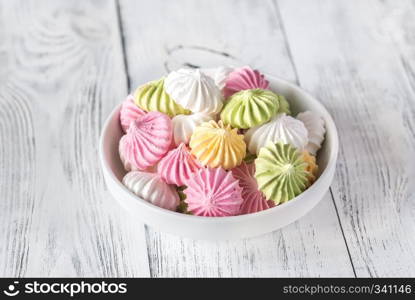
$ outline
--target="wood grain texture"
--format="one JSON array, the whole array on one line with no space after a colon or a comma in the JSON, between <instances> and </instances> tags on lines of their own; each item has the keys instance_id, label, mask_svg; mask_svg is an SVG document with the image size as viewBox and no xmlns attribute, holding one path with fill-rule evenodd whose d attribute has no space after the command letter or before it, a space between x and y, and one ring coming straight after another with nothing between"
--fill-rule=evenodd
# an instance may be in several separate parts
<instances>
[{"instance_id":1,"label":"wood grain texture","mask_svg":"<svg viewBox=\"0 0 415 300\"><path fill-rule=\"evenodd\" d=\"M99 135L103 120L114 106L126 95L127 89L115 3L111 1L0 1L1 22L0 31L0 60L2 67L0 71L0 235L0 276L149 276L144 227L117 206L106 190L99 168L97 149Z\"/></svg>"},{"instance_id":2,"label":"wood grain texture","mask_svg":"<svg viewBox=\"0 0 415 300\"><path fill-rule=\"evenodd\" d=\"M410 0L338 0L269 0L135 1L131 0L77 1L0 1L0 276L153 276L157 277L298 276L364 276L415 276L415 220L415 160L415 3ZM121 101L131 88L182 66L209 67L223 64L238 65L248 64L265 72L297 82L319 98L331 112L338 127L341 146L336 176L331 191L313 211L300 220L278 231L251 239L223 242L195 241L176 237L146 228L117 205L107 191L100 172L97 155L98 139L102 124L112 108ZM344 237L336 213L337 206ZM118 19L118 5L122 19Z\"/></svg>"},{"instance_id":3,"label":"wood grain texture","mask_svg":"<svg viewBox=\"0 0 415 300\"><path fill-rule=\"evenodd\" d=\"M414 119L414 48L414 3L410 1L295 1L279 0L279 5L288 40L301 85L319 97L330 110L338 127L341 145L336 175L337 179L332 186L334 195L357 276L415 276L414 205Z\"/></svg>"},{"instance_id":4,"label":"wood grain texture","mask_svg":"<svg viewBox=\"0 0 415 300\"><path fill-rule=\"evenodd\" d=\"M196 66L209 67L226 64L241 65L249 64L265 72L295 81L296 75L289 56L276 5L271 1L156 1L140 2L120 0L122 24L131 88L150 80L160 77L170 70L185 66ZM216 243L184 239L158 232L148 227L147 236L151 272L154 277L184 277L261 276L354 276L330 194L314 210L301 220L276 232L252 239Z\"/></svg>"},{"instance_id":5,"label":"wood grain texture","mask_svg":"<svg viewBox=\"0 0 415 300\"><path fill-rule=\"evenodd\" d=\"M302 219L276 232L249 239L219 242L199 241L180 238L148 229L148 249L150 256L150 265L153 276L158 277L299 277L340 276L353 276L349 260L343 250L344 243L338 228L337 219L330 214L334 207L328 194L315 209ZM329 215L323 217L324 212Z\"/></svg>"}]
</instances>

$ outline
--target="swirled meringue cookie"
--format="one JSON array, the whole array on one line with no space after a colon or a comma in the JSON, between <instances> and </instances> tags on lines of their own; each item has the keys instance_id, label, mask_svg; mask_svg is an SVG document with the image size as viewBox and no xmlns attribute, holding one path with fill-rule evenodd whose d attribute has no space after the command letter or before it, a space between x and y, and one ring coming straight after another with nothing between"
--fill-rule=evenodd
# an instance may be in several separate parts
<instances>
[{"instance_id":1,"label":"swirled meringue cookie","mask_svg":"<svg viewBox=\"0 0 415 300\"><path fill-rule=\"evenodd\" d=\"M127 134L122 137L119 144L119 149L120 157L127 171L134 170L143 170L157 163L167 152L170 148L172 140L172 126L170 118L165 114L157 112L150 112L132 122L127 131Z\"/></svg>"},{"instance_id":2,"label":"swirled meringue cookie","mask_svg":"<svg viewBox=\"0 0 415 300\"><path fill-rule=\"evenodd\" d=\"M224 93L226 99L235 93L242 90L253 89L269 89L269 82L265 78L263 74L256 70L254 70L248 66L243 67L235 69L230 73L228 75L225 82Z\"/></svg>"},{"instance_id":3,"label":"swirled meringue cookie","mask_svg":"<svg viewBox=\"0 0 415 300\"><path fill-rule=\"evenodd\" d=\"M125 186L132 192L136 195L144 200L162 208L174 211L179 204L180 200L178 194L173 186L166 184L157 174L138 171L132 171L125 175L122 181Z\"/></svg>"},{"instance_id":4,"label":"swirled meringue cookie","mask_svg":"<svg viewBox=\"0 0 415 300\"><path fill-rule=\"evenodd\" d=\"M240 214L246 214L253 213L267 209L276 205L273 203L275 202L267 200L262 192L258 190L258 185L254 177L255 169L255 163L247 164L244 162L239 166L231 170L232 173L235 179L239 180L239 185L242 189L242 194L243 202L240 210Z\"/></svg>"},{"instance_id":5,"label":"swirled meringue cookie","mask_svg":"<svg viewBox=\"0 0 415 300\"><path fill-rule=\"evenodd\" d=\"M190 177L192 173L196 172L201 166L196 160L190 153L186 145L183 143L174 149L169 151L160 161L158 165L158 173L165 182L169 184L174 184L178 186L184 186L186 182Z\"/></svg>"},{"instance_id":6,"label":"swirled meringue cookie","mask_svg":"<svg viewBox=\"0 0 415 300\"><path fill-rule=\"evenodd\" d=\"M222 67L212 68L202 68L201 71L208 76L213 79L215 83L219 88L221 91L225 87L226 79L229 74L233 71L233 68L224 66L220 66Z\"/></svg>"},{"instance_id":7,"label":"swirled meringue cookie","mask_svg":"<svg viewBox=\"0 0 415 300\"><path fill-rule=\"evenodd\" d=\"M318 115L310 111L306 111L298 114L296 118L303 122L308 131L308 137L309 141L305 148L307 150L313 155L316 155L317 152L321 147L324 137L326 131L325 127L325 123L323 119Z\"/></svg>"},{"instance_id":8,"label":"swirled meringue cookie","mask_svg":"<svg viewBox=\"0 0 415 300\"><path fill-rule=\"evenodd\" d=\"M288 115L292 114L291 113L290 106L288 102L284 96L279 95L279 103L280 105L277 113L286 113Z\"/></svg>"},{"instance_id":9,"label":"swirled meringue cookie","mask_svg":"<svg viewBox=\"0 0 415 300\"><path fill-rule=\"evenodd\" d=\"M139 108L134 102L134 98L132 95L128 95L126 99L124 101L121 107L120 112L120 123L122 128L125 133L129 127L130 123L146 113L146 112Z\"/></svg>"},{"instance_id":10,"label":"swirled meringue cookie","mask_svg":"<svg viewBox=\"0 0 415 300\"><path fill-rule=\"evenodd\" d=\"M200 113L194 113L196 114L184 115L179 115L175 116L172 120L173 126L173 133L175 145L182 143L188 144L195 128L201 124L208 121L212 120L212 116Z\"/></svg>"},{"instance_id":11,"label":"swirled meringue cookie","mask_svg":"<svg viewBox=\"0 0 415 300\"><path fill-rule=\"evenodd\" d=\"M180 105L169 96L165 91L165 79L164 78L149 82L137 88L134 94L135 104L144 110L148 112L152 111L156 111L164 113L171 117L180 114L190 114L191 112L187 110Z\"/></svg>"},{"instance_id":12,"label":"swirled meringue cookie","mask_svg":"<svg viewBox=\"0 0 415 300\"><path fill-rule=\"evenodd\" d=\"M195 215L199 216L216 217L220 217L238 215L243 199L241 195L242 189L238 184L238 180L234 178L231 172L227 172L221 168L204 168L197 171L187 182L187 188L183 191L186 196L185 201L188 205L187 209Z\"/></svg>"},{"instance_id":13,"label":"swirled meringue cookie","mask_svg":"<svg viewBox=\"0 0 415 300\"><path fill-rule=\"evenodd\" d=\"M271 121L260 126L254 127L248 130L245 135L245 140L248 146L249 152L259 154L261 148L269 141L274 143L281 142L285 144L289 144L301 150L308 144L308 134L307 130L302 122L294 118L283 113L284 114L279 114L272 118Z\"/></svg>"},{"instance_id":14,"label":"swirled meringue cookie","mask_svg":"<svg viewBox=\"0 0 415 300\"><path fill-rule=\"evenodd\" d=\"M262 147L259 153L258 157L255 161L256 170L254 175L257 181L259 189L263 192L268 200L272 200L277 205L288 201L301 193L306 189L308 181L307 163L304 160L300 151L289 144L277 143L268 142L265 147Z\"/></svg>"},{"instance_id":15,"label":"swirled meringue cookie","mask_svg":"<svg viewBox=\"0 0 415 300\"><path fill-rule=\"evenodd\" d=\"M237 129L232 129L229 125L225 126L220 120L218 123L212 120L204 123L195 128L193 135L191 136L190 143L191 152L202 165L214 168L221 167L225 169L230 169L240 165L246 153L246 145L244 141L243 135L238 134Z\"/></svg>"},{"instance_id":16,"label":"swirled meringue cookie","mask_svg":"<svg viewBox=\"0 0 415 300\"><path fill-rule=\"evenodd\" d=\"M176 102L185 108L195 113L216 114L221 110L223 104L221 91L212 79L204 74L198 69L180 69L177 71L173 71L165 78L165 90Z\"/></svg>"},{"instance_id":17,"label":"swirled meringue cookie","mask_svg":"<svg viewBox=\"0 0 415 300\"><path fill-rule=\"evenodd\" d=\"M232 127L245 129L262 124L270 120L270 118L276 114L279 108L280 104L279 96L276 94L268 90L258 89L251 89L237 92L230 97L226 103L221 113L221 120L226 124L230 124Z\"/></svg>"},{"instance_id":18,"label":"swirled meringue cookie","mask_svg":"<svg viewBox=\"0 0 415 300\"><path fill-rule=\"evenodd\" d=\"M307 175L308 181L308 186L312 184L316 179L317 174L318 170L318 165L316 164L316 160L315 156L311 155L307 150L303 150L305 151L302 151L302 158L307 164L306 170L308 173L308 177Z\"/></svg>"}]
</instances>

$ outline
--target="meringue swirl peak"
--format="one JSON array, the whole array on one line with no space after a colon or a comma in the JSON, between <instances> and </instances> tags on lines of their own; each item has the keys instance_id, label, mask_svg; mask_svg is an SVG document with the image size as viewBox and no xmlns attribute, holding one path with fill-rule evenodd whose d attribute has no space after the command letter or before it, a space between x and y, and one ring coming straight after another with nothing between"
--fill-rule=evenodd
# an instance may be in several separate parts
<instances>
[{"instance_id":1,"label":"meringue swirl peak","mask_svg":"<svg viewBox=\"0 0 415 300\"><path fill-rule=\"evenodd\" d=\"M225 169L230 169L239 165L240 165L246 153L246 145L242 135L238 133L236 128L232 128L228 125L224 125L222 121L216 122L213 120L203 123L195 129L190 141L191 152L198 160L202 165L214 168L221 167Z\"/></svg>"},{"instance_id":2,"label":"meringue swirl peak","mask_svg":"<svg viewBox=\"0 0 415 300\"><path fill-rule=\"evenodd\" d=\"M229 124L233 127L237 128L246 129L251 127L260 125L268 121L277 113L280 106L280 100L278 95L268 90L258 89L251 89L249 90L245 90L238 92L230 97L227 102L221 113L221 118L225 124Z\"/></svg>"},{"instance_id":3,"label":"meringue swirl peak","mask_svg":"<svg viewBox=\"0 0 415 300\"><path fill-rule=\"evenodd\" d=\"M215 114L220 112L223 105L223 99L221 91L215 83L213 79L203 73L198 69L192 69L184 68L177 71L173 71L165 78L165 91L179 104L183 107L195 113Z\"/></svg>"}]
</instances>

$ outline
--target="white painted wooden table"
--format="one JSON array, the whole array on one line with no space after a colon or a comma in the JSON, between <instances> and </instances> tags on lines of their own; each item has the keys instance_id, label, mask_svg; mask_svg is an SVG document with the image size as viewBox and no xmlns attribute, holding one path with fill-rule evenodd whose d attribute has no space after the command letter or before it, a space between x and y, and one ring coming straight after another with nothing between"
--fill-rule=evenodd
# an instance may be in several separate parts
<instances>
[{"instance_id":1,"label":"white painted wooden table","mask_svg":"<svg viewBox=\"0 0 415 300\"><path fill-rule=\"evenodd\" d=\"M415 2L410 0L279 0L273 1L253 0L158 0L16 1L0 0L0 276L152 276L156 277L279 276L415 276ZM252 239L217 243L188 240L158 232L145 226L118 206L106 190L97 160L97 143L103 121L114 106L139 84L158 77L170 70L185 65L209 67L224 64L246 64L297 83L320 99L332 114L338 127L341 147L334 183L323 201L304 218L278 231Z\"/></svg>"}]
</instances>

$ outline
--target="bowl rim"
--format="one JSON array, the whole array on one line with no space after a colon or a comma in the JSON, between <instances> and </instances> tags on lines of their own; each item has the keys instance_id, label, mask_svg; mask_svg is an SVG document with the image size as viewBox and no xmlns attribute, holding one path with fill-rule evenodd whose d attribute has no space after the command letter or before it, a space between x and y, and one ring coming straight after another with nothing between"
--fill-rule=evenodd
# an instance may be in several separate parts
<instances>
[{"instance_id":1,"label":"bowl rim","mask_svg":"<svg viewBox=\"0 0 415 300\"><path fill-rule=\"evenodd\" d=\"M307 97L313 104L326 114L325 122L326 132L330 132L331 136L331 143L332 149L329 156L327 165L315 182L307 189L299 195L292 199L280 205L258 212L235 216L215 217L207 217L191 215L168 210L157 206L139 197L125 187L122 183L114 174L104 156L104 144L105 134L115 114L120 110L122 103L116 106L111 112L107 118L102 128L99 141L99 158L103 171L107 173L112 182L116 184L118 188L122 191L124 195L135 198L142 205L156 213L164 215L168 217L176 219L193 221L207 223L216 223L219 221L223 223L238 221L243 221L256 218L260 218L266 215L275 213L289 207L297 204L297 202L301 201L321 185L324 185L326 177L330 176L330 170L335 168L339 149L339 143L337 129L331 115L323 105L313 96L299 86L288 81L275 76L265 75L271 81L275 81L283 84L290 88L295 90Z\"/></svg>"}]
</instances>

